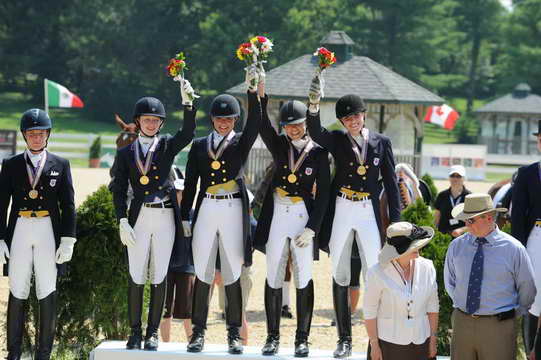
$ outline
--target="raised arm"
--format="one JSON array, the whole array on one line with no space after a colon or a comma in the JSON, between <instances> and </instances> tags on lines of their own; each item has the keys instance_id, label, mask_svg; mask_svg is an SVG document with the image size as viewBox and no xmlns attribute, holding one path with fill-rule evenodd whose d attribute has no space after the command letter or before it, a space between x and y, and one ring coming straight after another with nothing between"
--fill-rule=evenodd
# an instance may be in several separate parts
<instances>
[{"instance_id":1,"label":"raised arm","mask_svg":"<svg viewBox=\"0 0 541 360\"><path fill-rule=\"evenodd\" d=\"M280 137L272 125L267 112L268 96L266 96L261 98L262 116L262 121L261 125L260 132L261 137L267 148L273 155L277 154L279 150Z\"/></svg>"},{"instance_id":2,"label":"raised arm","mask_svg":"<svg viewBox=\"0 0 541 360\"><path fill-rule=\"evenodd\" d=\"M239 140L239 147L241 151L241 158L243 164L246 160L254 142L256 140L262 120L262 115L261 104L256 93L251 91L247 91L248 99L248 115L246 123L241 136Z\"/></svg>"},{"instance_id":3,"label":"raised arm","mask_svg":"<svg viewBox=\"0 0 541 360\"><path fill-rule=\"evenodd\" d=\"M320 114L319 110L317 113L312 113L309 109L307 112L307 129L310 136L314 141L324 148L330 152L334 154L335 149L333 135L328 130L321 126Z\"/></svg>"},{"instance_id":4,"label":"raised arm","mask_svg":"<svg viewBox=\"0 0 541 360\"><path fill-rule=\"evenodd\" d=\"M183 127L177 131L177 132L169 141L169 145L167 151L174 156L177 154L193 140L195 133L196 125L196 121L195 121L197 109L194 107L184 105L184 120Z\"/></svg>"}]
</instances>

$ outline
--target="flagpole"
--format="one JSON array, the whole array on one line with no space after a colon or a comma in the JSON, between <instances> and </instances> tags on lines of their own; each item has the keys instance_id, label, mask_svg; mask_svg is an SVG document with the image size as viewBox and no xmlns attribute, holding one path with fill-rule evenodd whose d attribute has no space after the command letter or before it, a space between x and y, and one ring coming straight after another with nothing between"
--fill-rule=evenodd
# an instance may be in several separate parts
<instances>
[{"instance_id":1,"label":"flagpole","mask_svg":"<svg viewBox=\"0 0 541 360\"><path fill-rule=\"evenodd\" d=\"M49 108L48 110L48 95L47 80L48 79L44 78L44 91L45 111L48 115Z\"/></svg>"}]
</instances>

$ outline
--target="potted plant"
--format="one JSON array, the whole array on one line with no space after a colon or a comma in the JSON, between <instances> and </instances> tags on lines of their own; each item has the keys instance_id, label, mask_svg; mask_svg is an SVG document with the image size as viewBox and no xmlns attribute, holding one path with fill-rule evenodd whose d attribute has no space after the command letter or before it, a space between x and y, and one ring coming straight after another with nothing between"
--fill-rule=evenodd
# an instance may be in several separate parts
<instances>
[{"instance_id":1,"label":"potted plant","mask_svg":"<svg viewBox=\"0 0 541 360\"><path fill-rule=\"evenodd\" d=\"M101 136L97 136L94 140L89 150L89 167L92 168L98 168L100 164L101 146Z\"/></svg>"}]
</instances>

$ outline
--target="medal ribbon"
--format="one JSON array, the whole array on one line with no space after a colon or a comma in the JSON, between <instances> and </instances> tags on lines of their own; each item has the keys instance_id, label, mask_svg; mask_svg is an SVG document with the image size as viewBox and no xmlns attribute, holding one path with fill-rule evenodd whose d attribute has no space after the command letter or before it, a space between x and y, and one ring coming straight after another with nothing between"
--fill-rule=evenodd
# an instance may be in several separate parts
<instances>
[{"instance_id":1,"label":"medal ribbon","mask_svg":"<svg viewBox=\"0 0 541 360\"><path fill-rule=\"evenodd\" d=\"M211 157L215 161L219 159L229 144L235 133L232 129L230 132L223 141L222 141L217 150L215 154L213 148L213 137L214 133L209 134L208 138L207 139L207 150L209 157Z\"/></svg>"},{"instance_id":2,"label":"medal ribbon","mask_svg":"<svg viewBox=\"0 0 541 360\"><path fill-rule=\"evenodd\" d=\"M296 163L294 160L294 151L292 143L289 140L289 149L288 153L289 161L289 168L291 172L291 174L294 174L302 164L306 158L310 150L314 147L314 143L310 139L303 149L301 154L298 159Z\"/></svg>"},{"instance_id":3,"label":"medal ribbon","mask_svg":"<svg viewBox=\"0 0 541 360\"><path fill-rule=\"evenodd\" d=\"M43 155L38 165L37 173L34 169L28 162L29 161L27 153L25 152L26 165L28 178L30 185L32 188L34 190L40 178L47 159L47 151L43 151Z\"/></svg>"},{"instance_id":4,"label":"medal ribbon","mask_svg":"<svg viewBox=\"0 0 541 360\"><path fill-rule=\"evenodd\" d=\"M363 142L361 152L359 150L359 146L355 140L350 134L351 133L347 132L347 136L349 139L352 145L352 149L355 155L357 161L359 165L364 165L366 161L368 144L369 132L368 128L363 128L362 132L361 133L363 138Z\"/></svg>"},{"instance_id":5,"label":"medal ribbon","mask_svg":"<svg viewBox=\"0 0 541 360\"><path fill-rule=\"evenodd\" d=\"M135 142L135 156L136 164L140 172L145 177L150 168L156 147L157 147L159 140L158 136L155 136L152 144L147 152L144 165L143 164L140 157L141 145L138 138Z\"/></svg>"}]
</instances>

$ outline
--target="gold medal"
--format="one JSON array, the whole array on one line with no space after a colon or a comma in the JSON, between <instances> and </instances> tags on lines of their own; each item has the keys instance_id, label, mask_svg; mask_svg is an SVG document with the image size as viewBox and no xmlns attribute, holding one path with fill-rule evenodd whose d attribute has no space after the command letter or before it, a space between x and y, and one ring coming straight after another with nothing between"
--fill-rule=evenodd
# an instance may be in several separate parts
<instances>
[{"instance_id":1,"label":"gold medal","mask_svg":"<svg viewBox=\"0 0 541 360\"><path fill-rule=\"evenodd\" d=\"M37 190L34 189L29 191L29 196L31 199L35 199L37 198L39 194Z\"/></svg>"},{"instance_id":2,"label":"gold medal","mask_svg":"<svg viewBox=\"0 0 541 360\"><path fill-rule=\"evenodd\" d=\"M295 183L297 180L297 176L295 174L291 173L292 174L288 175L287 179L289 183Z\"/></svg>"},{"instance_id":3,"label":"gold medal","mask_svg":"<svg viewBox=\"0 0 541 360\"><path fill-rule=\"evenodd\" d=\"M219 161L215 160L211 163L211 168L215 170L216 170L220 169L221 165L221 163Z\"/></svg>"},{"instance_id":4,"label":"gold medal","mask_svg":"<svg viewBox=\"0 0 541 360\"><path fill-rule=\"evenodd\" d=\"M150 181L148 176L144 175L140 177L140 180L139 180L142 185L147 185L149 182Z\"/></svg>"},{"instance_id":5,"label":"gold medal","mask_svg":"<svg viewBox=\"0 0 541 360\"><path fill-rule=\"evenodd\" d=\"M357 173L362 176L363 175L365 175L367 171L365 166L364 165L360 165L357 169Z\"/></svg>"}]
</instances>

